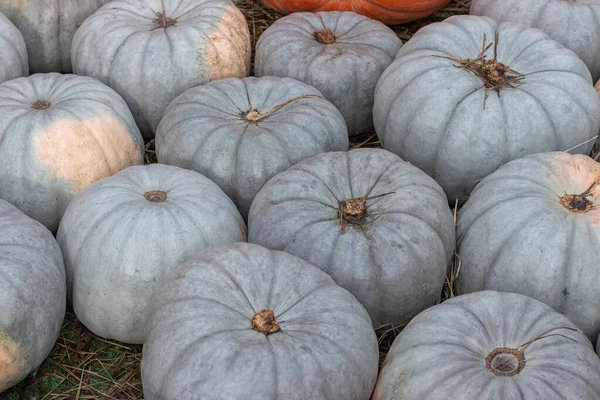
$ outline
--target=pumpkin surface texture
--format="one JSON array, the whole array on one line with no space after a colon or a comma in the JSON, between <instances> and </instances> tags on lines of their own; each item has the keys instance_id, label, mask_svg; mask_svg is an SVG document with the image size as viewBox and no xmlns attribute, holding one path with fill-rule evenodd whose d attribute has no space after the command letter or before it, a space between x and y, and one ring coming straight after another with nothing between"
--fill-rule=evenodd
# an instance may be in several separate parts
<instances>
[{"instance_id":1,"label":"pumpkin surface texture","mask_svg":"<svg viewBox=\"0 0 600 400\"><path fill-rule=\"evenodd\" d=\"M0 5L0 12L5 13L22 33L26 42L31 73L63 72L68 73L72 71L70 54L72 39L76 31L83 21L95 11L111 0L1 0Z\"/></svg>"},{"instance_id":2,"label":"pumpkin surface texture","mask_svg":"<svg viewBox=\"0 0 600 400\"><path fill-rule=\"evenodd\" d=\"M271 179L256 196L249 214L249 241L274 250L282 250L302 258L325 271L341 286L352 292L368 311L375 326L386 324L401 325L438 300L454 245L454 221L443 191L436 182L421 171L389 152L381 149L360 149L347 152L332 152L319 155L298 164Z\"/></svg>"},{"instance_id":3,"label":"pumpkin surface texture","mask_svg":"<svg viewBox=\"0 0 600 400\"><path fill-rule=\"evenodd\" d=\"M385 68L392 62L402 44L395 32L381 23L352 12L321 12L317 13L298 13L279 19L264 32L257 42L255 60L255 76L277 76L294 78L315 87L340 110L344 117L351 135L372 130L373 126L372 110L374 93L377 82Z\"/></svg>"},{"instance_id":4,"label":"pumpkin surface texture","mask_svg":"<svg viewBox=\"0 0 600 400\"><path fill-rule=\"evenodd\" d=\"M156 143L157 157L159 162L196 170L214 181L232 198L245 218L255 195L267 180L302 160L323 152L348 149L348 136L345 122L339 111L314 88L293 79L272 77L255 78L251 77L243 79L232 78L192 88L177 98L168 108L157 132Z\"/></svg>"},{"instance_id":5,"label":"pumpkin surface texture","mask_svg":"<svg viewBox=\"0 0 600 400\"><path fill-rule=\"evenodd\" d=\"M468 16L453 16L444 21L425 26L403 46L393 64L386 69L377 85L373 112L376 132L384 147L420 168L439 182L453 204L456 199L464 200L478 181L505 163L529 154L556 150L589 154L600 128L600 98L594 90L589 70L575 54L537 29L523 27L510 23L498 23L488 17Z\"/></svg>"},{"instance_id":6,"label":"pumpkin surface texture","mask_svg":"<svg viewBox=\"0 0 600 400\"><path fill-rule=\"evenodd\" d=\"M536 399L559 400L567 399L592 400L600 398L600 360L595 355L590 342L567 318L539 301L519 294L483 291L453 298L422 312L409 323L395 340L385 359L372 400L397 400L410 399L445 400L449 395L456 400L527 400Z\"/></svg>"},{"instance_id":7,"label":"pumpkin surface texture","mask_svg":"<svg viewBox=\"0 0 600 400\"><path fill-rule=\"evenodd\" d=\"M587 65L595 79L600 79L600 0L532 0L528 1L516 0L472 0L470 13L474 15L488 16L498 21L512 21L527 26L542 30L552 38L575 52Z\"/></svg>"},{"instance_id":8,"label":"pumpkin surface texture","mask_svg":"<svg viewBox=\"0 0 600 400\"><path fill-rule=\"evenodd\" d=\"M63 320L66 306L65 270L60 249L53 236L44 226L30 218L8 202L0 199L0 393L19 382L38 367L51 351L58 337Z\"/></svg>"},{"instance_id":9,"label":"pumpkin surface texture","mask_svg":"<svg viewBox=\"0 0 600 400\"><path fill-rule=\"evenodd\" d=\"M0 198L7 200L55 232L66 207L74 195L93 182L135 164L143 163L143 140L130 112L122 98L113 90L92 78L50 73L15 79L0 85L0 158L2 164L0 171Z\"/></svg>"},{"instance_id":10,"label":"pumpkin surface texture","mask_svg":"<svg viewBox=\"0 0 600 400\"><path fill-rule=\"evenodd\" d=\"M243 13L229 0L115 0L104 6L85 21L75 35L72 47L73 68L76 74L95 77L113 88L122 95L128 104L144 137L152 138L166 108L172 100L189 88L215 80L231 77L244 77L249 73L251 51L249 31Z\"/></svg>"},{"instance_id":11,"label":"pumpkin surface texture","mask_svg":"<svg viewBox=\"0 0 600 400\"><path fill-rule=\"evenodd\" d=\"M177 265L204 248L243 240L244 222L231 200L209 179L196 172L159 164L134 166L93 184L73 199L60 226L57 237L65 258L70 298L77 316L92 332L100 336L128 343L143 343L144 329L153 295L157 286Z\"/></svg>"},{"instance_id":12,"label":"pumpkin surface texture","mask_svg":"<svg viewBox=\"0 0 600 400\"><path fill-rule=\"evenodd\" d=\"M375 384L378 367L377 339L367 312L351 294L337 285L327 274L298 258L283 252L273 251L249 243L238 243L204 250L176 270L174 277L163 286L157 295L148 329L149 335L143 349L142 374L145 400L246 399L328 400L341 399L356 400L369 398Z\"/></svg>"},{"instance_id":13,"label":"pumpkin surface texture","mask_svg":"<svg viewBox=\"0 0 600 400\"><path fill-rule=\"evenodd\" d=\"M451 0L362 0L356 1L334 0L321 1L319 0L260 0L266 5L282 13L286 14L303 11L313 12L322 11L353 11L371 18L379 20L384 23L390 25L400 24L422 18L432 14L438 11L448 4Z\"/></svg>"},{"instance_id":14,"label":"pumpkin surface texture","mask_svg":"<svg viewBox=\"0 0 600 400\"><path fill-rule=\"evenodd\" d=\"M458 215L458 251L462 261L461 273L456 283L457 292L466 293L487 289L522 293L544 302L567 316L594 342L600 332L600 270L600 164L586 156L555 152L530 156L509 163L483 180L477 187Z\"/></svg>"},{"instance_id":15,"label":"pumpkin surface texture","mask_svg":"<svg viewBox=\"0 0 600 400\"><path fill-rule=\"evenodd\" d=\"M22 35L19 31L4 14L0 13L0 58L3 62L0 65L0 83L9 80L23 76L28 76L29 72L28 59L26 46Z\"/></svg>"}]
</instances>

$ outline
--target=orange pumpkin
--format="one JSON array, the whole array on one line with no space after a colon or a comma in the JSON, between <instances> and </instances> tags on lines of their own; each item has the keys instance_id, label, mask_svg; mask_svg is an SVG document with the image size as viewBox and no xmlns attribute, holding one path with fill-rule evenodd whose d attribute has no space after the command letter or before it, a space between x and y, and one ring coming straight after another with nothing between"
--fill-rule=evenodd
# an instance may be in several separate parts
<instances>
[{"instance_id":1,"label":"orange pumpkin","mask_svg":"<svg viewBox=\"0 0 600 400\"><path fill-rule=\"evenodd\" d=\"M450 3L450 0L328 0L324 1L318 0L261 0L263 4L284 14L288 14L293 12L344 11L352 11L380 21L388 25L400 24L426 17L438 11Z\"/></svg>"}]
</instances>

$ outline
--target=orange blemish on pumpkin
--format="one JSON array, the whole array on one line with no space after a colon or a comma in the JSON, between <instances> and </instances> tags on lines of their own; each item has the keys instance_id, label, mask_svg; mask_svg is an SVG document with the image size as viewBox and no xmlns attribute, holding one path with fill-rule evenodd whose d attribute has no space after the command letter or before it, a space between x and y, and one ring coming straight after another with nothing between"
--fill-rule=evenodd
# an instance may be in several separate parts
<instances>
[{"instance_id":1,"label":"orange blemish on pumpkin","mask_svg":"<svg viewBox=\"0 0 600 400\"><path fill-rule=\"evenodd\" d=\"M20 354L19 346L9 336L2 332L0 332L0 392L5 390L14 385L19 381L22 370L24 364L24 360Z\"/></svg>"},{"instance_id":2,"label":"orange blemish on pumpkin","mask_svg":"<svg viewBox=\"0 0 600 400\"><path fill-rule=\"evenodd\" d=\"M237 7L231 6L224 14L220 22L217 24L218 28L209 37L209 41L205 50L205 59L199 62L208 64L208 72L211 80L219 80L232 77L244 78L249 73L251 52L250 38L247 29L247 25L243 16ZM206 67L201 66L202 70Z\"/></svg>"},{"instance_id":3,"label":"orange blemish on pumpkin","mask_svg":"<svg viewBox=\"0 0 600 400\"><path fill-rule=\"evenodd\" d=\"M600 95L600 80L596 83L595 88L596 92Z\"/></svg>"},{"instance_id":4,"label":"orange blemish on pumpkin","mask_svg":"<svg viewBox=\"0 0 600 400\"><path fill-rule=\"evenodd\" d=\"M65 119L57 120L34 135L34 146L39 162L45 166L48 173L69 183L75 194L99 179L110 176L123 169L133 165L138 165L143 163L142 155L140 149L125 125L111 115L104 115L85 120Z\"/></svg>"}]
</instances>

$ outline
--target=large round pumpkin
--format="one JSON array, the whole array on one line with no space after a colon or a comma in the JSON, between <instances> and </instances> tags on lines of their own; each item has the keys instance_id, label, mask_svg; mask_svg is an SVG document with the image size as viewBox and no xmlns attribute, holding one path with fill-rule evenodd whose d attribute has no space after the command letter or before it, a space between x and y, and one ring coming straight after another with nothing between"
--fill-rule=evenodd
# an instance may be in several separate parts
<instances>
[{"instance_id":1,"label":"large round pumpkin","mask_svg":"<svg viewBox=\"0 0 600 400\"><path fill-rule=\"evenodd\" d=\"M380 21L388 25L401 24L428 16L436 12L446 6L451 0L360 0L356 1L338 0L261 0L265 5L285 14L304 11L312 12L323 11L352 11Z\"/></svg>"},{"instance_id":2,"label":"large round pumpkin","mask_svg":"<svg viewBox=\"0 0 600 400\"><path fill-rule=\"evenodd\" d=\"M6 14L22 33L25 39L29 56L29 62L31 73L62 72L68 73L72 71L70 54L72 39L77 29L85 19L109 0L0 0L0 11Z\"/></svg>"},{"instance_id":3,"label":"large round pumpkin","mask_svg":"<svg viewBox=\"0 0 600 400\"><path fill-rule=\"evenodd\" d=\"M58 337L64 316L66 303L65 272L61 251L53 236L44 226L28 217L8 202L0 199L0 393L19 382L38 367L51 351Z\"/></svg>"},{"instance_id":4,"label":"large round pumpkin","mask_svg":"<svg viewBox=\"0 0 600 400\"><path fill-rule=\"evenodd\" d=\"M444 400L450 398L457 400L530 400L534 399L557 400L594 400L600 398L600 360L595 355L589 340L572 322L543 303L519 294L484 291L450 299L421 313L410 322L395 340L385 359L372 400L396 400L413 399Z\"/></svg>"},{"instance_id":5,"label":"large round pumpkin","mask_svg":"<svg viewBox=\"0 0 600 400\"><path fill-rule=\"evenodd\" d=\"M377 339L367 312L351 294L337 285L327 274L298 258L283 252L271 251L257 245L239 243L205 250L177 269L173 278L166 283L156 295L142 359L142 374L145 400L273 399L366 400L370 396L376 381L378 366Z\"/></svg>"},{"instance_id":6,"label":"large round pumpkin","mask_svg":"<svg viewBox=\"0 0 600 400\"><path fill-rule=\"evenodd\" d=\"M155 288L177 265L204 248L243 240L245 224L234 204L212 181L198 173L172 166L154 164L143 166L134 166L94 183L75 197L67 209L56 237L64 254L70 294L75 312L80 321L94 333L100 336L128 343L143 343L145 325Z\"/></svg>"},{"instance_id":7,"label":"large round pumpkin","mask_svg":"<svg viewBox=\"0 0 600 400\"><path fill-rule=\"evenodd\" d=\"M84 22L75 35L72 47L73 68L76 74L95 77L110 86L123 96L132 111L138 125L146 138L152 138L165 109L172 100L189 88L214 80L218 80L230 77L244 77L249 73L251 50L249 31L243 13L229 0L210 0L190 1L170 0L114 0L100 9Z\"/></svg>"},{"instance_id":8,"label":"large round pumpkin","mask_svg":"<svg viewBox=\"0 0 600 400\"><path fill-rule=\"evenodd\" d=\"M314 88L293 79L270 77L257 78L251 77L244 79L232 78L192 88L173 101L167 110L157 132L156 143L158 161L198 171L218 184L236 203L245 219L253 198L267 180L302 160L323 152L348 149L348 137L346 125L340 112Z\"/></svg>"},{"instance_id":9,"label":"large round pumpkin","mask_svg":"<svg viewBox=\"0 0 600 400\"><path fill-rule=\"evenodd\" d=\"M28 76L29 72L28 59L26 45L23 37L21 33L4 14L0 13L0 58L2 62L0 65L0 83L9 80L23 76Z\"/></svg>"},{"instance_id":10,"label":"large round pumpkin","mask_svg":"<svg viewBox=\"0 0 600 400\"><path fill-rule=\"evenodd\" d=\"M7 200L55 232L64 211L73 196L94 181L113 174L124 168L143 162L143 140L130 112L122 98L113 90L92 78L49 73L11 80L0 85L0 193L0 197Z\"/></svg>"},{"instance_id":11,"label":"large round pumpkin","mask_svg":"<svg viewBox=\"0 0 600 400\"><path fill-rule=\"evenodd\" d=\"M600 98L594 90L589 70L575 54L536 29L522 27L511 23L498 23L488 17L468 16L455 16L423 28L400 50L396 59L383 74L377 86L373 111L376 131L384 147L420 168L437 180L446 192L451 202L466 198L477 182L506 162L529 154L557 150L588 154L600 129Z\"/></svg>"},{"instance_id":12,"label":"large round pumpkin","mask_svg":"<svg viewBox=\"0 0 600 400\"><path fill-rule=\"evenodd\" d=\"M374 130L372 112L374 91L378 80L385 69L393 60L402 45L401 41L393 31L381 23L352 12L320 12L318 13L298 13L279 19L262 34L256 45L255 72L257 76L277 76L294 78L315 87L340 110L344 117L351 135Z\"/></svg>"},{"instance_id":13,"label":"large round pumpkin","mask_svg":"<svg viewBox=\"0 0 600 400\"><path fill-rule=\"evenodd\" d=\"M457 293L466 293L487 289L523 293L546 303L569 318L594 342L600 332L600 210L600 164L586 156L555 152L529 156L509 163L480 182L458 215L458 249L462 263L461 273L456 284Z\"/></svg>"},{"instance_id":14,"label":"large round pumpkin","mask_svg":"<svg viewBox=\"0 0 600 400\"><path fill-rule=\"evenodd\" d=\"M519 0L473 0L471 4L470 13L474 15L488 16L498 21L512 21L527 26L542 30L552 38L575 52L586 64L590 70L595 80L600 78L600 0L578 0L574 1L554 0L531 0L527 1Z\"/></svg>"},{"instance_id":15,"label":"large round pumpkin","mask_svg":"<svg viewBox=\"0 0 600 400\"><path fill-rule=\"evenodd\" d=\"M282 250L302 258L325 271L341 286L352 292L368 311L375 326L386 324L402 325L419 312L435 303L439 298L448 264L454 247L454 222L446 197L437 183L421 171L389 152L381 149L359 149L348 152L335 152L322 154L300 163L271 179L256 196L249 214L249 241L276 250Z\"/></svg>"}]
</instances>

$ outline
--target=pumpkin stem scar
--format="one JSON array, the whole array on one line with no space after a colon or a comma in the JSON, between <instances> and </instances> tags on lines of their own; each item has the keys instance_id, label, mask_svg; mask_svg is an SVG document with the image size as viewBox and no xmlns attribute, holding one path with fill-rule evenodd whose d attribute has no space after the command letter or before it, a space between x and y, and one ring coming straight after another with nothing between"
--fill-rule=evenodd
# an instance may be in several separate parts
<instances>
[{"instance_id":1,"label":"pumpkin stem scar","mask_svg":"<svg viewBox=\"0 0 600 400\"><path fill-rule=\"evenodd\" d=\"M311 98L322 98L322 96L316 95L303 95L288 100L275 106L270 110L266 112L262 113L256 110L250 110L247 112L242 114L242 118L247 122L252 123L257 123L262 121L275 112L284 107L294 102L298 101L302 99Z\"/></svg>"},{"instance_id":2,"label":"pumpkin stem scar","mask_svg":"<svg viewBox=\"0 0 600 400\"><path fill-rule=\"evenodd\" d=\"M560 198L560 203L566 208L575 213L585 213L589 211L593 208L593 203L587 198L593 196L594 189L600 185L600 180L598 180L591 184L591 186L587 190L580 194L566 194Z\"/></svg>"},{"instance_id":3,"label":"pumpkin stem scar","mask_svg":"<svg viewBox=\"0 0 600 400\"><path fill-rule=\"evenodd\" d=\"M252 322L253 329L258 331L266 335L280 331L280 328L275 318L273 311L263 309L253 317Z\"/></svg>"},{"instance_id":4,"label":"pumpkin stem scar","mask_svg":"<svg viewBox=\"0 0 600 400\"><path fill-rule=\"evenodd\" d=\"M38 100L30 105L32 109L40 110L44 110L48 109L51 105L52 104L48 101L44 100Z\"/></svg>"},{"instance_id":5,"label":"pumpkin stem scar","mask_svg":"<svg viewBox=\"0 0 600 400\"><path fill-rule=\"evenodd\" d=\"M166 201L167 199L167 193L163 191L155 190L153 191L149 191L144 194L144 197L149 201L155 203L161 203Z\"/></svg>"},{"instance_id":6,"label":"pumpkin stem scar","mask_svg":"<svg viewBox=\"0 0 600 400\"><path fill-rule=\"evenodd\" d=\"M9 336L2 332L0 332L0 393L17 383L18 376L20 375L24 362L24 361L20 353L19 345L12 340Z\"/></svg>"},{"instance_id":7,"label":"pumpkin stem scar","mask_svg":"<svg viewBox=\"0 0 600 400\"><path fill-rule=\"evenodd\" d=\"M337 38L336 37L333 33L331 29L327 28L320 31L317 31L313 33L314 38L318 41L323 44L331 44L335 43Z\"/></svg>"},{"instance_id":8,"label":"pumpkin stem scar","mask_svg":"<svg viewBox=\"0 0 600 400\"><path fill-rule=\"evenodd\" d=\"M483 41L482 50L476 58L463 60L456 57L448 56L433 56L435 57L448 59L457 63L456 67L472 73L478 77L483 81L485 90L483 107L485 110L485 105L490 89L499 93L502 89L515 88L523 84L525 75L513 70L509 67L501 62L497 61L497 46L499 42L499 35L497 31L495 34L495 41L487 44L486 35L483 36ZM493 59L486 59L486 53L493 45Z\"/></svg>"},{"instance_id":9,"label":"pumpkin stem scar","mask_svg":"<svg viewBox=\"0 0 600 400\"><path fill-rule=\"evenodd\" d=\"M496 375L509 377L519 374L524 368L526 364L525 352L530 345L542 339L554 336L559 336L574 341L572 338L557 333L551 334L549 333L561 329L576 331L576 329L569 327L558 327L547 330L532 340L520 346L520 349L509 348L503 347L494 349L485 359L487 369Z\"/></svg>"},{"instance_id":10,"label":"pumpkin stem scar","mask_svg":"<svg viewBox=\"0 0 600 400\"><path fill-rule=\"evenodd\" d=\"M164 10L161 12L157 12L156 14L157 18L153 20L154 25L152 29L150 30L154 30L159 28L166 29L176 24L177 20L173 18L171 18L167 16L165 11Z\"/></svg>"},{"instance_id":11,"label":"pumpkin stem scar","mask_svg":"<svg viewBox=\"0 0 600 400\"><path fill-rule=\"evenodd\" d=\"M336 211L336 222L339 218L342 234L345 230L345 224L356 225L362 225L365 223L367 212L366 201L379 198L396 193L394 192L389 192L370 197L364 197L344 200L342 201L338 201L338 208Z\"/></svg>"}]
</instances>

